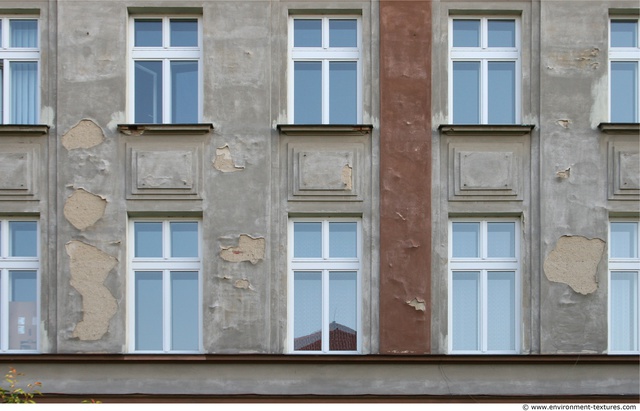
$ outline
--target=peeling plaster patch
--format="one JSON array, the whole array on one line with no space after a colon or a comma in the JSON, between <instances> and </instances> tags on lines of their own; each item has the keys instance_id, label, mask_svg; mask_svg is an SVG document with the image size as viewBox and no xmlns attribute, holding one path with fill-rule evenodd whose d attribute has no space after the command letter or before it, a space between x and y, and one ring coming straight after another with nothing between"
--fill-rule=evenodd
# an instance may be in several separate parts
<instances>
[{"instance_id":1,"label":"peeling plaster patch","mask_svg":"<svg viewBox=\"0 0 640 411\"><path fill-rule=\"evenodd\" d=\"M109 273L116 265L117 259L88 244L78 241L70 241L65 247L70 259L70 273L71 277L70 284L82 295L82 303L83 319L76 326L72 335L84 341L91 340L97 340L103 337L108 330L110 320L115 314L117 310L116 299L103 284Z\"/></svg>"},{"instance_id":2,"label":"peeling plaster patch","mask_svg":"<svg viewBox=\"0 0 640 411\"><path fill-rule=\"evenodd\" d=\"M101 144L105 139L103 131L97 124L90 120L84 119L70 129L67 133L62 136L61 140L62 144L67 150L71 150L80 148L87 149Z\"/></svg>"},{"instance_id":3,"label":"peeling plaster patch","mask_svg":"<svg viewBox=\"0 0 640 411\"><path fill-rule=\"evenodd\" d=\"M413 307L417 311L426 311L426 307L425 300L416 297L411 300L406 302L409 306Z\"/></svg>"},{"instance_id":4,"label":"peeling plaster patch","mask_svg":"<svg viewBox=\"0 0 640 411\"><path fill-rule=\"evenodd\" d=\"M343 182L345 186L345 190L352 190L352 167L348 164L347 164L343 166L341 175L342 177L342 182Z\"/></svg>"},{"instance_id":5,"label":"peeling plaster patch","mask_svg":"<svg viewBox=\"0 0 640 411\"><path fill-rule=\"evenodd\" d=\"M597 290L597 279L596 277L597 267L603 256L605 245L604 241L600 239L589 239L579 236L563 236L558 241L554 250L553 249L544 262L544 271L546 276L550 281L562 283L569 285L574 291L584 295L592 293Z\"/></svg>"},{"instance_id":6,"label":"peeling plaster patch","mask_svg":"<svg viewBox=\"0 0 640 411\"><path fill-rule=\"evenodd\" d=\"M242 280L237 280L235 281L233 286L236 288L241 289L248 289L253 290L253 288L251 284L248 280L244 279L240 279Z\"/></svg>"},{"instance_id":7,"label":"peeling plaster patch","mask_svg":"<svg viewBox=\"0 0 640 411\"><path fill-rule=\"evenodd\" d=\"M64 216L74 227L82 231L96 223L99 219L103 217L107 203L105 199L97 195L91 193L83 189L78 189L68 198L64 206Z\"/></svg>"},{"instance_id":8,"label":"peeling plaster patch","mask_svg":"<svg viewBox=\"0 0 640 411\"><path fill-rule=\"evenodd\" d=\"M558 125L566 129L568 129L572 121L568 119L560 119L556 120L556 122Z\"/></svg>"},{"instance_id":9,"label":"peeling plaster patch","mask_svg":"<svg viewBox=\"0 0 640 411\"><path fill-rule=\"evenodd\" d=\"M546 67L547 69L559 74L567 73L570 70L595 70L599 68L599 59L600 49L596 47L579 50L572 49L570 50L562 49L550 54L549 61Z\"/></svg>"},{"instance_id":10,"label":"peeling plaster patch","mask_svg":"<svg viewBox=\"0 0 640 411\"><path fill-rule=\"evenodd\" d=\"M232 158L230 149L229 149L228 145L225 145L216 149L216 156L213 162L213 167L218 170L222 172L232 172L244 170L244 167L235 165Z\"/></svg>"},{"instance_id":11,"label":"peeling plaster patch","mask_svg":"<svg viewBox=\"0 0 640 411\"><path fill-rule=\"evenodd\" d=\"M266 242L264 238L254 238L243 233L239 238L239 242L237 247L233 247L221 248L220 257L225 260L231 262L236 262L249 261L253 264L257 264L259 261L264 259Z\"/></svg>"},{"instance_id":12,"label":"peeling plaster patch","mask_svg":"<svg viewBox=\"0 0 640 411\"><path fill-rule=\"evenodd\" d=\"M567 168L563 170L560 170L556 172L556 177L560 179L566 179L570 177L570 173L571 169L570 167Z\"/></svg>"}]
</instances>

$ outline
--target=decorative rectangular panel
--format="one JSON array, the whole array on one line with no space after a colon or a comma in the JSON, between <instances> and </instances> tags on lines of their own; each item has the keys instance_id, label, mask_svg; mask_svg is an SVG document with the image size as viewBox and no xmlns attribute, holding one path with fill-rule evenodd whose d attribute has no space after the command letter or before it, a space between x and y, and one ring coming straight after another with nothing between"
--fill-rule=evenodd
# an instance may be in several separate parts
<instances>
[{"instance_id":1,"label":"decorative rectangular panel","mask_svg":"<svg viewBox=\"0 0 640 411\"><path fill-rule=\"evenodd\" d=\"M616 200L640 200L640 151L638 141L625 141L626 139L621 138L619 139L613 139L609 144L608 184L609 188L609 199Z\"/></svg>"},{"instance_id":2,"label":"decorative rectangular panel","mask_svg":"<svg viewBox=\"0 0 640 411\"><path fill-rule=\"evenodd\" d=\"M36 194L37 188L37 177L39 168L38 163L39 145L22 144L20 145L0 145L0 199L15 199L15 196L32 196Z\"/></svg>"}]
</instances>

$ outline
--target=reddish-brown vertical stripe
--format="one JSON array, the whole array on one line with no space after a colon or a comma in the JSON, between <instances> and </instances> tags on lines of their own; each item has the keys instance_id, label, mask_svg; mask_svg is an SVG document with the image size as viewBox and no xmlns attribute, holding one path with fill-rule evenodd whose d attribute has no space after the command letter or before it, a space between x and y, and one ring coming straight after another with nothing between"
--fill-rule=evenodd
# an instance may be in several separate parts
<instances>
[{"instance_id":1,"label":"reddish-brown vertical stripe","mask_svg":"<svg viewBox=\"0 0 640 411\"><path fill-rule=\"evenodd\" d=\"M380 137L380 182L381 186L380 211L380 353L416 354L430 352L430 328L431 190L431 2L427 0L402 1L380 0L380 92L381 96ZM424 311L418 310L406 302L414 300L419 303L424 302Z\"/></svg>"}]
</instances>

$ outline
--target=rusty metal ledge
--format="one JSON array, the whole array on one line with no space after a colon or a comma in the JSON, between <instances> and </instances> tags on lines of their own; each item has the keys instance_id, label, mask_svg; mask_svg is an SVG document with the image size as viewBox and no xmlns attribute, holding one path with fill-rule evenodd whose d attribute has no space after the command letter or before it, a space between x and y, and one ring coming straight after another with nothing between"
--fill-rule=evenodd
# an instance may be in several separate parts
<instances>
[{"instance_id":1,"label":"rusty metal ledge","mask_svg":"<svg viewBox=\"0 0 640 411\"><path fill-rule=\"evenodd\" d=\"M187 134L191 135L198 134L207 134L213 130L213 124L209 123L198 123L194 124L118 124L118 131L124 134L137 136L140 135L182 135Z\"/></svg>"},{"instance_id":2,"label":"rusty metal ledge","mask_svg":"<svg viewBox=\"0 0 640 411\"><path fill-rule=\"evenodd\" d=\"M482 125L477 124L469 125L459 125L443 124L438 127L440 132L447 135L456 135L471 136L475 135L482 136L519 136L528 134L536 127L533 125L519 125L515 124L509 125L492 125L494 124Z\"/></svg>"},{"instance_id":3,"label":"rusty metal ledge","mask_svg":"<svg viewBox=\"0 0 640 411\"><path fill-rule=\"evenodd\" d=\"M600 123L597 128L604 133L609 134L624 134L631 135L640 136L640 123Z\"/></svg>"},{"instance_id":4,"label":"rusty metal ledge","mask_svg":"<svg viewBox=\"0 0 640 411\"><path fill-rule=\"evenodd\" d=\"M320 125L282 124L278 124L277 129L282 133L288 135L294 135L301 136L305 135L309 136L311 135L315 136L319 135L328 136L356 136L371 134L374 125L359 124L353 125L342 125L332 124Z\"/></svg>"},{"instance_id":5,"label":"rusty metal ledge","mask_svg":"<svg viewBox=\"0 0 640 411\"><path fill-rule=\"evenodd\" d=\"M42 136L48 134L49 130L49 126L44 124L30 125L7 124L3 125L0 125L0 137L23 136Z\"/></svg>"}]
</instances>

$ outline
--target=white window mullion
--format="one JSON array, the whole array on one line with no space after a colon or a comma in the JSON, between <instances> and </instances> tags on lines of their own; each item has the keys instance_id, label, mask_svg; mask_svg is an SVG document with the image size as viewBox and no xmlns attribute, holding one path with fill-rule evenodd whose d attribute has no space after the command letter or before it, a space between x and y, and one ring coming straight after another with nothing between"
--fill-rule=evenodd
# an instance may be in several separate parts
<instances>
[{"instance_id":1,"label":"white window mullion","mask_svg":"<svg viewBox=\"0 0 640 411\"><path fill-rule=\"evenodd\" d=\"M479 320L478 330L480 334L480 349L482 353L486 353L488 350L488 303L487 304L488 296L488 274L487 270L480 270L479 294L479 298L481 310L481 314Z\"/></svg>"},{"instance_id":2,"label":"white window mullion","mask_svg":"<svg viewBox=\"0 0 640 411\"><path fill-rule=\"evenodd\" d=\"M329 346L330 333L329 322L330 317L329 306L329 270L322 270L322 352L325 353L329 352L330 344Z\"/></svg>"},{"instance_id":3,"label":"white window mullion","mask_svg":"<svg viewBox=\"0 0 640 411\"><path fill-rule=\"evenodd\" d=\"M1 335L0 342L0 351L7 351L9 346L9 306L9 274L8 269L1 269L0 274L0 324Z\"/></svg>"}]
</instances>

